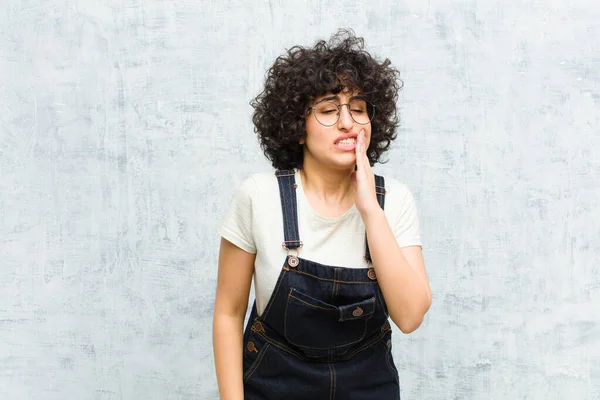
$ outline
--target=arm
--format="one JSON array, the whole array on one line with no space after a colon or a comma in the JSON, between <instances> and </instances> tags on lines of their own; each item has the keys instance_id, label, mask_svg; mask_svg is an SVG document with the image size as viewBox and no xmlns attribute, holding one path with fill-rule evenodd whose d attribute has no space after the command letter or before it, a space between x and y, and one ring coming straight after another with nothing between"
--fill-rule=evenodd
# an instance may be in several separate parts
<instances>
[{"instance_id":1,"label":"arm","mask_svg":"<svg viewBox=\"0 0 600 400\"><path fill-rule=\"evenodd\" d=\"M357 140L356 153L357 167L352 176L352 181L355 192L355 202L365 224L371 257L376 273L378 282L386 302L391 319L400 329L404 333L409 333L417 329L420 325L431 304L431 293L420 246L414 246L400 247L384 213L377 201L375 188L374 175L366 155L367 145L363 129Z\"/></svg>"},{"instance_id":2,"label":"arm","mask_svg":"<svg viewBox=\"0 0 600 400\"><path fill-rule=\"evenodd\" d=\"M217 289L214 309L213 330L213 346L217 378L220 396L221 400L243 400L243 368L242 364L243 356L243 323L248 304L249 295L254 267L255 254L248 253L226 240L222 238L220 247Z\"/></svg>"},{"instance_id":3,"label":"arm","mask_svg":"<svg viewBox=\"0 0 600 400\"><path fill-rule=\"evenodd\" d=\"M363 216L366 228L370 252L378 283L384 296L391 319L400 329L404 333L410 333L417 329L420 325L431 304L432 297L420 246L411 246L400 248L383 211L380 207Z\"/></svg>"}]
</instances>

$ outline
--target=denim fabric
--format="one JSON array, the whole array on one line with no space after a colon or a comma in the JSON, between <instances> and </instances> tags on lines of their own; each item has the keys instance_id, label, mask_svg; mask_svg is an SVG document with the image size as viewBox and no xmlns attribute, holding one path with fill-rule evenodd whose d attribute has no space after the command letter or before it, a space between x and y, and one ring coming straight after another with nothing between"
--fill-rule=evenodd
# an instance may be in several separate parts
<instances>
[{"instance_id":1,"label":"denim fabric","mask_svg":"<svg viewBox=\"0 0 600 400\"><path fill-rule=\"evenodd\" d=\"M246 400L322 400L400 400L398 374L391 355L391 332L386 305L373 268L348 268L325 265L298 257L293 250L301 247L302 243L299 238L295 190L294 171L277 171L284 222L284 247L290 251L284 262L275 288L263 313L259 316L254 305L244 333L244 391ZM385 192L383 178L376 176L377 196L382 209ZM365 257L370 260L367 249Z\"/></svg>"}]
</instances>

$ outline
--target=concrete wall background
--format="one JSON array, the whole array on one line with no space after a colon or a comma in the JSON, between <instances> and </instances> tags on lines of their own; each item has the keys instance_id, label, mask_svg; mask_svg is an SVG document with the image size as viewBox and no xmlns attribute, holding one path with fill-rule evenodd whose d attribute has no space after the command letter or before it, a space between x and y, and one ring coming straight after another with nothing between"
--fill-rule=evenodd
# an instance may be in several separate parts
<instances>
[{"instance_id":1,"label":"concrete wall background","mask_svg":"<svg viewBox=\"0 0 600 400\"><path fill-rule=\"evenodd\" d=\"M260 89L265 72L276 56L295 43L308 45L342 27L350 27L366 39L370 52L390 58L401 69L405 87L400 100L402 127L388 163L376 171L404 180L417 196L434 303L422 328L407 337L396 333L394 352L401 376L403 399L600 399L600 111L600 8L595 1L379 1L370 4L309 0L298 5L276 1L195 2L191 1L0 1L0 398L14 400L217 399L210 333L218 248L217 225L238 183L250 172L269 169L252 132L249 101Z\"/></svg>"}]
</instances>

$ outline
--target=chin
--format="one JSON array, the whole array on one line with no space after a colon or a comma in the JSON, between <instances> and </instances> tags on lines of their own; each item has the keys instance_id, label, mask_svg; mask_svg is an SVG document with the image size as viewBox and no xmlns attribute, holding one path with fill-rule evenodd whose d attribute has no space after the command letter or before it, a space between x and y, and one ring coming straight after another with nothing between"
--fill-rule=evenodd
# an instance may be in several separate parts
<instances>
[{"instance_id":1,"label":"chin","mask_svg":"<svg viewBox=\"0 0 600 400\"><path fill-rule=\"evenodd\" d=\"M354 171L354 168L356 164L356 159L357 158L353 157L351 159L343 160L336 160L333 164L334 167L339 170L350 170Z\"/></svg>"},{"instance_id":2,"label":"chin","mask_svg":"<svg viewBox=\"0 0 600 400\"><path fill-rule=\"evenodd\" d=\"M329 156L330 157L315 158L315 161L323 168L338 171L347 171L349 170L354 171L354 167L356 163L356 155L353 153L349 153L345 154L337 154L333 157Z\"/></svg>"}]
</instances>

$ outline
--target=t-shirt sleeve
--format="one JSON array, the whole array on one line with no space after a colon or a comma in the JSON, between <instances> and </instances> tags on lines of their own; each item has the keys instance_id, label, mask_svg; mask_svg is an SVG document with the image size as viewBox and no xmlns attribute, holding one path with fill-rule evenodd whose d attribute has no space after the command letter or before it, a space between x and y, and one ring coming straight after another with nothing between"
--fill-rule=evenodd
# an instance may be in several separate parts
<instances>
[{"instance_id":1,"label":"t-shirt sleeve","mask_svg":"<svg viewBox=\"0 0 600 400\"><path fill-rule=\"evenodd\" d=\"M219 232L222 237L245 251L254 254L256 253L256 246L253 231L253 205L255 205L257 192L256 185L253 177L249 177L240 184L231 202L228 210L220 222Z\"/></svg>"},{"instance_id":2,"label":"t-shirt sleeve","mask_svg":"<svg viewBox=\"0 0 600 400\"><path fill-rule=\"evenodd\" d=\"M398 189L401 189L401 196L399 196L399 210L395 221L395 225L392 228L397 241L400 247L414 246L415 245L422 246L420 231L420 223L415 200L410 190L405 185L400 184Z\"/></svg>"}]
</instances>

